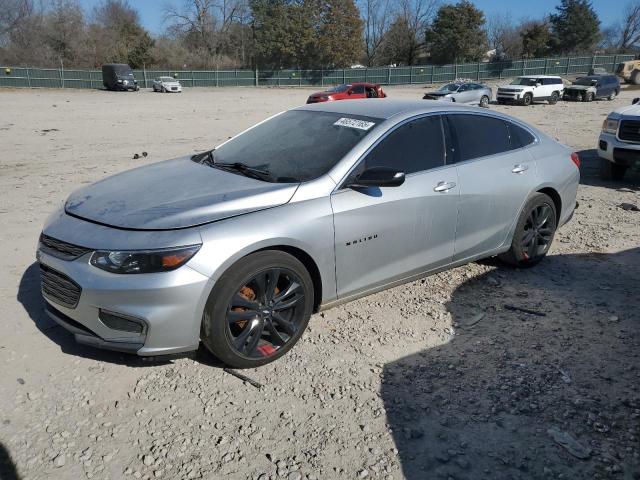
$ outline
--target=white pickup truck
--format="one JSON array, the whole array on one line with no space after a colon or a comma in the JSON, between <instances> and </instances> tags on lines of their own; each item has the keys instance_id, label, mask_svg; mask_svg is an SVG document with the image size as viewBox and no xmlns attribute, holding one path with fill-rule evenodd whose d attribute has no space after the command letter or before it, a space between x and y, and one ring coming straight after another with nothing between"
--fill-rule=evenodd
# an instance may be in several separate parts
<instances>
[{"instance_id":1,"label":"white pickup truck","mask_svg":"<svg viewBox=\"0 0 640 480\"><path fill-rule=\"evenodd\" d=\"M640 168L640 98L635 98L632 105L621 107L610 113L603 123L598 145L598 154L601 159L601 177L606 180L621 180L629 167Z\"/></svg>"},{"instance_id":2,"label":"white pickup truck","mask_svg":"<svg viewBox=\"0 0 640 480\"><path fill-rule=\"evenodd\" d=\"M497 101L499 104L512 103L516 103L528 106L537 101L548 101L549 104L555 104L562 96L564 89L564 84L560 76L536 75L538 76L520 76L513 80L511 84L499 87L497 91Z\"/></svg>"}]
</instances>

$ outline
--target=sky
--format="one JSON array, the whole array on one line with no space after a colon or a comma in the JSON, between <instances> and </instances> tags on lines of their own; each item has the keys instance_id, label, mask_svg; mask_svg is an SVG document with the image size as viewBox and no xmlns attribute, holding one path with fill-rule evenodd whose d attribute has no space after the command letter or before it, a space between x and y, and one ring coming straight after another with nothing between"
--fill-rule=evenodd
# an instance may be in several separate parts
<instances>
[{"instance_id":1,"label":"sky","mask_svg":"<svg viewBox=\"0 0 640 480\"><path fill-rule=\"evenodd\" d=\"M484 11L487 17L496 14L510 13L512 20L517 21L524 17L538 18L555 11L555 6L559 4L559 0L471 0L477 7ZM168 3L182 5L182 0L129 0L129 3L139 11L142 24L153 34L161 34L164 30L165 26L163 22L163 6ZM626 0L592 0L592 4L604 27L619 20ZM80 3L89 14L95 5L99 4L101 0L80 0ZM456 0L450 0L453 4Z\"/></svg>"}]
</instances>

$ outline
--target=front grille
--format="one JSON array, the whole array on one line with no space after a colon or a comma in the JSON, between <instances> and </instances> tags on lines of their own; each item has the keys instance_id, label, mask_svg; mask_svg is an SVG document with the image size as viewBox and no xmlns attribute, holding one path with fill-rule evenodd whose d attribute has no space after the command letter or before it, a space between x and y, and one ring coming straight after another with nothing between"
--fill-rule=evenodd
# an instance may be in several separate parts
<instances>
[{"instance_id":1,"label":"front grille","mask_svg":"<svg viewBox=\"0 0 640 480\"><path fill-rule=\"evenodd\" d=\"M620 123L618 137L622 140L634 142L640 142L640 121L632 120L622 120Z\"/></svg>"},{"instance_id":2,"label":"front grille","mask_svg":"<svg viewBox=\"0 0 640 480\"><path fill-rule=\"evenodd\" d=\"M85 247L83 247L64 242L43 234L40 235L40 249L46 253L65 260L73 260L92 250Z\"/></svg>"},{"instance_id":3,"label":"front grille","mask_svg":"<svg viewBox=\"0 0 640 480\"><path fill-rule=\"evenodd\" d=\"M613 157L615 162L621 165L630 166L634 165L636 162L640 162L640 150L635 150L619 148L613 148Z\"/></svg>"},{"instance_id":4,"label":"front grille","mask_svg":"<svg viewBox=\"0 0 640 480\"><path fill-rule=\"evenodd\" d=\"M73 309L77 306L81 293L81 287L70 278L62 273L55 270L43 264L40 264L42 294L48 299L65 307Z\"/></svg>"}]
</instances>

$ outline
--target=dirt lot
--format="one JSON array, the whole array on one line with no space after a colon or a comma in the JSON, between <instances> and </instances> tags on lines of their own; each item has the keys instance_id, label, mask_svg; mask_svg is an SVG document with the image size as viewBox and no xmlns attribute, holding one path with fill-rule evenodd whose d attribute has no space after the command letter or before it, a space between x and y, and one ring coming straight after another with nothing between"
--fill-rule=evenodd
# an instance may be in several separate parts
<instances>
[{"instance_id":1,"label":"dirt lot","mask_svg":"<svg viewBox=\"0 0 640 480\"><path fill-rule=\"evenodd\" d=\"M631 101L632 92L625 92L615 101L510 107L490 106L528 121L583 153L583 172L576 215L558 234L549 258L536 268L520 272L491 261L471 264L315 315L298 347L276 364L243 372L264 386L261 390L224 372L206 352L170 363L150 364L133 357L81 347L43 314L34 255L39 232L47 215L76 187L135 166L207 148L270 114L304 103L309 89L192 89L178 95L39 90L0 91L0 240L3 250L0 272L0 479L160 478L251 479L557 479L640 478L640 213L619 208L622 202L640 205L640 182L637 174L623 183L603 183L598 179L593 149L606 113ZM388 88L390 96L420 98L423 88ZM546 316L508 310L509 306L528 308ZM131 159L146 150L147 158Z\"/></svg>"}]
</instances>

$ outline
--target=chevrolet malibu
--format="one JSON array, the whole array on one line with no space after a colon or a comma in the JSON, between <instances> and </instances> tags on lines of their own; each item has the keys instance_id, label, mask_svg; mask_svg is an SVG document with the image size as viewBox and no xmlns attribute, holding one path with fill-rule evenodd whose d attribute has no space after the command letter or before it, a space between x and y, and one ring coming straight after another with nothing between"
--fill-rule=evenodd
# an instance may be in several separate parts
<instances>
[{"instance_id":1,"label":"chevrolet malibu","mask_svg":"<svg viewBox=\"0 0 640 480\"><path fill-rule=\"evenodd\" d=\"M572 217L579 178L578 156L537 129L516 119L479 108L439 102L364 100L306 105L269 118L210 151L145 166L110 177L73 193L45 224L38 246L42 290L48 314L84 344L147 356L195 351L201 342L226 364L238 368L259 366L281 357L300 339L313 312L478 259L495 256L521 268L536 265L547 254L556 230Z\"/></svg>"}]
</instances>

